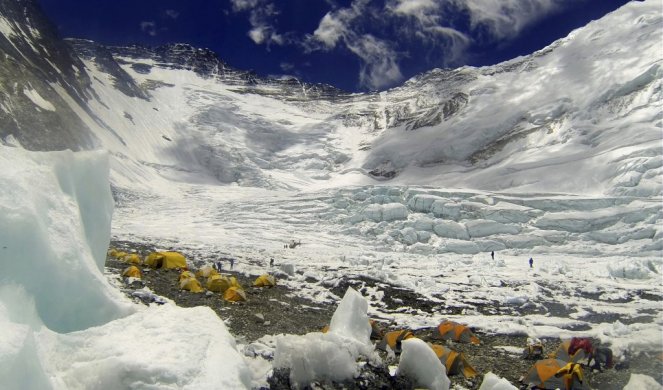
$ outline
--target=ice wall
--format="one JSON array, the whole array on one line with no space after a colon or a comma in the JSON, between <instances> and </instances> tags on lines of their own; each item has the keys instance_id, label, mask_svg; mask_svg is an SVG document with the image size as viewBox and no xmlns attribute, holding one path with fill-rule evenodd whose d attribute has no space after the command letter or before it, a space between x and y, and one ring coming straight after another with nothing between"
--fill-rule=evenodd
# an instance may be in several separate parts
<instances>
[{"instance_id":1,"label":"ice wall","mask_svg":"<svg viewBox=\"0 0 663 390\"><path fill-rule=\"evenodd\" d=\"M102 324L130 313L130 305L107 281L101 273L109 240L113 203L108 180L109 170L107 153L101 152L74 153L70 151L56 152L28 152L22 149L0 146L0 204L0 262L2 266L0 286L19 286L34 303L38 318L49 329L59 332L75 331ZM3 302L8 307L13 302Z\"/></svg>"},{"instance_id":2,"label":"ice wall","mask_svg":"<svg viewBox=\"0 0 663 390\"><path fill-rule=\"evenodd\" d=\"M102 272L109 240L113 201L110 191L108 156L105 152L32 152L0 145L0 332L0 389L59 389L128 388L189 389L250 388L251 377L246 364L237 351L234 339L218 316L208 308L180 308L170 304L145 308L133 305L107 281Z\"/></svg>"}]
</instances>

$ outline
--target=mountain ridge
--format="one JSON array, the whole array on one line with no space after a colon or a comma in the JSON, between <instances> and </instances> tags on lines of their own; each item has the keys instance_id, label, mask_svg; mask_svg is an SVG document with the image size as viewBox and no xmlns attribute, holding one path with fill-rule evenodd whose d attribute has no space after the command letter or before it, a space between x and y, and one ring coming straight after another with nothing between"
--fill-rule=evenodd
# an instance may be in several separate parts
<instances>
[{"instance_id":1,"label":"mountain ridge","mask_svg":"<svg viewBox=\"0 0 663 390\"><path fill-rule=\"evenodd\" d=\"M229 66L213 52L179 43L153 48L139 46L108 47L87 40L67 39L75 54L68 52L51 27L44 27L45 33L24 33L21 26L49 26L36 7L30 8L31 16L22 21L4 18L0 48L14 60L3 80L5 90L17 89L9 84L12 72L20 72L22 50L16 53L16 42L22 42L23 51L48 52L61 50L73 60L53 64L42 61L25 76L25 85L35 86L38 97L30 98L31 86L23 100L4 94L3 107L17 107L21 115L10 115L7 109L0 112L2 122L23 122L3 128L0 139L39 150L106 148L118 159L115 166L130 165L118 170L118 181L141 179L214 182L271 188L301 189L333 186L340 183L368 184L387 181L396 185L438 185L493 190L507 189L619 194L660 194L660 152L653 144L660 139L656 117L657 99L660 95L661 59L656 57L655 31L661 24L652 1L629 4L533 54L482 68L435 69L417 76L388 91L366 94L349 94L330 86L305 84L295 79L264 79ZM550 166L581 173L573 177L541 174ZM20 15L20 3L1 2L2 15ZM630 145L622 145L617 127L633 134ZM56 74L51 84L40 81L44 69ZM33 118L44 118L40 125L24 130ZM610 165L597 176L592 167Z\"/></svg>"}]
</instances>

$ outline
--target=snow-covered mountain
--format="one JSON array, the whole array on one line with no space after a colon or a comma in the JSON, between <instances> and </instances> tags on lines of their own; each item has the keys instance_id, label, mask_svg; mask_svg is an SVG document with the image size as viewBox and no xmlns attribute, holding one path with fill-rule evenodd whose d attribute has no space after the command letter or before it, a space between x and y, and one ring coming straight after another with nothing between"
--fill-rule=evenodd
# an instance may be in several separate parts
<instances>
[{"instance_id":1,"label":"snow-covered mountain","mask_svg":"<svg viewBox=\"0 0 663 390\"><path fill-rule=\"evenodd\" d=\"M377 284L363 289L371 313L406 327L434 326L442 319L458 319L484 331L554 337L587 334L609 343L618 354L658 353L663 349L660 275L663 271L662 43L660 36L663 19L658 1L633 2L533 54L490 67L429 71L394 89L374 94L350 94L329 86L304 84L293 78L270 79L230 67L210 51L178 43L159 48L111 47L80 39L60 40L32 0L0 0L0 159L6 167L0 176L0 244L5 278L0 277L0 325L13 340L0 356L26 365L25 370L0 369L0 377L39 388L86 388L99 381L113 388L120 375L95 375L105 370L109 347L117 360L110 367L120 372L127 367L127 380L158 386L200 368L193 365L142 366L134 372L143 348L156 358L161 355L157 338L129 348L122 331L138 337L154 316L142 312L120 319L137 308L122 299L100 274L110 233L114 238L182 250L195 259L212 259L224 253L236 257L242 273L263 273L262 260L273 256L288 269L282 282L317 302L332 304L340 299L328 290L342 279L369 275ZM223 349L208 348L203 361L219 363L225 350L235 352L234 340L211 310L194 310L204 330L194 346L169 339L169 346L197 352L209 343ZM239 360L226 377L207 364L188 386L207 389L225 378L228 387L262 386L270 363L253 364L253 381L244 362ZM382 301L381 283L413 290L444 311L390 310ZM184 327L179 311L170 307L157 312L174 334ZM104 152L31 154L28 150L92 149L109 151L110 176ZM18 258L35 267L45 261L53 280L43 283ZM60 314L95 306L81 318L63 319ZM78 303L76 284L97 292ZM62 263L89 276L76 281ZM291 239L302 240L296 251L282 248ZM535 257L535 269L527 268L527 258ZM115 210L111 199L106 181L112 184ZM27 316L16 308L33 307Z\"/></svg>"},{"instance_id":2,"label":"snow-covered mountain","mask_svg":"<svg viewBox=\"0 0 663 390\"><path fill-rule=\"evenodd\" d=\"M661 25L660 11L650 2L630 4L531 55L490 67L432 71L410 80L399 88L375 94L348 94L329 86L304 84L294 79L263 79L249 72L233 69L208 50L178 44L152 49L140 47L106 47L89 41L69 40L67 45L55 37L48 23L41 19L32 2L3 2L1 45L7 61L3 74L2 137L12 136L30 149L106 148L134 175L190 181L205 181L271 188L304 188L335 187L338 183L373 184L378 180L396 185L425 185L492 190L549 191L582 194L639 195L661 195L660 171L661 45L657 35ZM136 177L124 171L114 181L134 182Z\"/></svg>"}]
</instances>

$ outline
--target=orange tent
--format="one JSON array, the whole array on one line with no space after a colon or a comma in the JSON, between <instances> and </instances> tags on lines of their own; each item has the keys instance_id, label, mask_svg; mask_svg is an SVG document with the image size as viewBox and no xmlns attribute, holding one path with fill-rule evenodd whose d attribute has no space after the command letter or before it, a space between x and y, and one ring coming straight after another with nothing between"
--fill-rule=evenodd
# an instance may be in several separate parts
<instances>
[{"instance_id":1,"label":"orange tent","mask_svg":"<svg viewBox=\"0 0 663 390\"><path fill-rule=\"evenodd\" d=\"M559 359L545 359L538 361L530 368L525 377L524 382L531 386L535 386L539 389L554 390L554 389L571 390L580 390L589 388L583 381L584 380L581 366L579 364L569 363Z\"/></svg>"},{"instance_id":2,"label":"orange tent","mask_svg":"<svg viewBox=\"0 0 663 390\"><path fill-rule=\"evenodd\" d=\"M470 343L479 345L480 341L473 333L470 328L465 325L450 321L444 321L438 326L438 330L441 337L445 340L451 340L459 342Z\"/></svg>"},{"instance_id":3,"label":"orange tent","mask_svg":"<svg viewBox=\"0 0 663 390\"><path fill-rule=\"evenodd\" d=\"M387 346L397 353L400 353L401 349L401 341L414 337L413 333L407 330L399 330L395 331L387 332L379 343L377 344L377 348L387 351Z\"/></svg>"},{"instance_id":4,"label":"orange tent","mask_svg":"<svg viewBox=\"0 0 663 390\"><path fill-rule=\"evenodd\" d=\"M477 374L476 370L472 367L469 364L465 358L464 354L458 352L444 346L435 344L429 344L435 353L447 370L447 375L454 375L461 374L466 378L474 378Z\"/></svg>"},{"instance_id":5,"label":"orange tent","mask_svg":"<svg viewBox=\"0 0 663 390\"><path fill-rule=\"evenodd\" d=\"M246 301L246 294L243 289L236 287L230 287L225 291L223 296L225 301L232 302Z\"/></svg>"},{"instance_id":6,"label":"orange tent","mask_svg":"<svg viewBox=\"0 0 663 390\"><path fill-rule=\"evenodd\" d=\"M123 270L122 275L124 277L131 277L135 278L142 279L142 272L136 266L132 265Z\"/></svg>"}]
</instances>

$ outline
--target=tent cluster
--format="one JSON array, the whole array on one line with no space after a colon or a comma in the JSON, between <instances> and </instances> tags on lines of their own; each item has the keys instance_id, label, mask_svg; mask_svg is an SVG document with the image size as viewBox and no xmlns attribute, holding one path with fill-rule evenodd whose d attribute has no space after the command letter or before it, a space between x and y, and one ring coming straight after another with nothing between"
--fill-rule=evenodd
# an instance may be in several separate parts
<instances>
[{"instance_id":1,"label":"tent cluster","mask_svg":"<svg viewBox=\"0 0 663 390\"><path fill-rule=\"evenodd\" d=\"M174 269L178 268L183 269L187 269L186 259L184 255L178 252L173 251L155 252L150 253L142 259L138 253L128 253L124 251L113 249L108 250L108 256L135 266L141 266L141 265L156 269Z\"/></svg>"},{"instance_id":2,"label":"tent cluster","mask_svg":"<svg viewBox=\"0 0 663 390\"><path fill-rule=\"evenodd\" d=\"M593 367L599 369L603 367L612 368L612 351L606 347L594 347L588 338L575 338L563 340L559 347L546 358L536 361L521 381L536 389L553 389L570 390L589 389L584 373L584 368L590 365L591 361L595 361ZM531 356L533 352L539 355L538 350L541 350L540 356L543 357L543 346L536 340L529 343L523 354L527 357Z\"/></svg>"},{"instance_id":3,"label":"tent cluster","mask_svg":"<svg viewBox=\"0 0 663 390\"><path fill-rule=\"evenodd\" d=\"M206 290L212 292L220 293L225 301L230 302L239 302L248 300L245 290L240 284L235 276L228 276L220 274L217 270L210 266L203 266L194 274L185 270L180 276L180 288L187 289L182 284L182 277L187 278L184 280L191 280L187 282L193 285L197 282L200 287L196 287L195 290L189 289L193 292L202 292ZM257 282L266 279L266 275L260 275L253 284L258 287ZM198 282L197 277L204 279L204 284L205 288ZM272 286L276 284L274 277L267 274L272 282Z\"/></svg>"},{"instance_id":4,"label":"tent cluster","mask_svg":"<svg viewBox=\"0 0 663 390\"><path fill-rule=\"evenodd\" d=\"M220 293L225 301L230 302L239 302L248 300L245 290L240 284L235 276L227 276L221 274L211 266L205 266L198 270L195 274L189 271L183 271L180 275L180 289L187 290L196 293L207 291ZM264 274L258 277L253 283L254 287L271 287L276 285L276 279L271 275ZM204 286L198 281L199 277L204 280Z\"/></svg>"},{"instance_id":5,"label":"tent cluster","mask_svg":"<svg viewBox=\"0 0 663 390\"><path fill-rule=\"evenodd\" d=\"M433 343L428 343L442 364L446 367L447 375L463 375L466 379L474 378L477 374L476 370L469 364L464 354L442 345ZM437 337L442 340L448 340L460 343L465 343L480 344L479 340L470 329L465 325L450 321L443 321L437 328ZM389 349L395 353L400 354L402 341L416 337L410 330L396 330L385 333L381 341L378 342L377 348L386 351Z\"/></svg>"},{"instance_id":6,"label":"tent cluster","mask_svg":"<svg viewBox=\"0 0 663 390\"><path fill-rule=\"evenodd\" d=\"M108 256L127 263L132 264L121 273L123 277L143 278L139 266L147 267L155 269L170 269L181 270L178 279L179 288L194 293L201 293L207 291L220 293L225 301L232 302L246 301L247 297L245 290L234 276L221 275L214 267L207 265L202 267L195 272L189 271L186 261L186 257L181 253L172 251L160 252L153 252L142 258L137 253L129 253L111 248L108 252ZM272 287L276 285L276 279L272 275L262 274L253 283L253 287Z\"/></svg>"},{"instance_id":7,"label":"tent cluster","mask_svg":"<svg viewBox=\"0 0 663 390\"><path fill-rule=\"evenodd\" d=\"M456 375L460 374L467 378L474 378L477 374L476 370L468 363L464 355L452 349L442 345L429 343L429 345L443 365L446 367L447 375ZM398 330L390 331L385 333L374 320L369 320L371 327L371 340L377 340L376 348L385 351L391 350L396 354L400 354L402 341L412 338L416 338L413 332L408 330ZM439 333L438 337L443 340L451 340L462 343L471 343L478 344L479 340L471 331L467 326L453 322L445 321L438 328ZM322 330L323 333L328 331L329 327L325 326ZM451 323L453 326L450 333L447 329ZM455 328L462 329L456 333Z\"/></svg>"}]
</instances>

